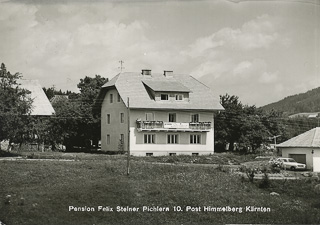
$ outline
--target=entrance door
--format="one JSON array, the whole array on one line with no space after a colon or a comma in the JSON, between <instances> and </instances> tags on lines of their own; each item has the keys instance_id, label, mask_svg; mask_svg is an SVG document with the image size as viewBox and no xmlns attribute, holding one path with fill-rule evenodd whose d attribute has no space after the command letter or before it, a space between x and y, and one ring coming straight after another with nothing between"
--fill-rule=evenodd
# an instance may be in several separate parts
<instances>
[{"instance_id":1,"label":"entrance door","mask_svg":"<svg viewBox=\"0 0 320 225\"><path fill-rule=\"evenodd\" d=\"M289 154L289 157L292 158L299 163L307 164L306 163L306 154Z\"/></svg>"}]
</instances>

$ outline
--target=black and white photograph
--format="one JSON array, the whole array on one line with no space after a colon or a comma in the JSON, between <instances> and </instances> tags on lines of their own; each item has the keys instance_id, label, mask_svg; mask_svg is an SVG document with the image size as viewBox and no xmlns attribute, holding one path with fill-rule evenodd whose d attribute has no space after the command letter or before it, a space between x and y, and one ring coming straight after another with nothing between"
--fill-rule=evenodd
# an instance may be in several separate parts
<instances>
[{"instance_id":1,"label":"black and white photograph","mask_svg":"<svg viewBox=\"0 0 320 225\"><path fill-rule=\"evenodd\" d=\"M39 225L170 224L320 224L320 0L50 0L0 0L0 225Z\"/></svg>"}]
</instances>

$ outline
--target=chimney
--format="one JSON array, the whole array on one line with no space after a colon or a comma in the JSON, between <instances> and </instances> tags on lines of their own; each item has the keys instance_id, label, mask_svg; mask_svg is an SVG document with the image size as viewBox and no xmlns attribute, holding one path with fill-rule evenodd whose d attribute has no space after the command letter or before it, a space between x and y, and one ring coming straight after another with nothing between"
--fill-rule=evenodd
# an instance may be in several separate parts
<instances>
[{"instance_id":1,"label":"chimney","mask_svg":"<svg viewBox=\"0 0 320 225\"><path fill-rule=\"evenodd\" d=\"M173 77L173 71L171 71L165 70L164 72L164 76L167 77Z\"/></svg>"},{"instance_id":2,"label":"chimney","mask_svg":"<svg viewBox=\"0 0 320 225\"><path fill-rule=\"evenodd\" d=\"M151 77L151 70L147 69L143 69L141 74L144 75L150 75Z\"/></svg>"}]
</instances>

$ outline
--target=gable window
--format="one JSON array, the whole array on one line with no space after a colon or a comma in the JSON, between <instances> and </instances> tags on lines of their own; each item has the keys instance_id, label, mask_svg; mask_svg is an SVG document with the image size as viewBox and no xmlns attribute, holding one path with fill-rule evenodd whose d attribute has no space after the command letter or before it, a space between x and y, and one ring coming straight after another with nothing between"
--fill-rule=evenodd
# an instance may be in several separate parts
<instances>
[{"instance_id":1,"label":"gable window","mask_svg":"<svg viewBox=\"0 0 320 225\"><path fill-rule=\"evenodd\" d=\"M161 96L161 100L168 100L169 98L168 94L161 94L160 98Z\"/></svg>"},{"instance_id":2,"label":"gable window","mask_svg":"<svg viewBox=\"0 0 320 225\"><path fill-rule=\"evenodd\" d=\"M190 144L201 144L201 135L199 134L194 134L190 135Z\"/></svg>"},{"instance_id":3,"label":"gable window","mask_svg":"<svg viewBox=\"0 0 320 225\"><path fill-rule=\"evenodd\" d=\"M107 140L106 141L108 146L110 143L110 136L111 135L107 134Z\"/></svg>"},{"instance_id":4,"label":"gable window","mask_svg":"<svg viewBox=\"0 0 320 225\"><path fill-rule=\"evenodd\" d=\"M178 135L176 134L170 134L168 135L167 136L167 143L170 144L178 144Z\"/></svg>"},{"instance_id":5,"label":"gable window","mask_svg":"<svg viewBox=\"0 0 320 225\"><path fill-rule=\"evenodd\" d=\"M175 96L176 100L181 101L183 100L183 95L181 94L176 94Z\"/></svg>"},{"instance_id":6,"label":"gable window","mask_svg":"<svg viewBox=\"0 0 320 225\"><path fill-rule=\"evenodd\" d=\"M119 94L117 96L117 101L120 102L121 100L121 98Z\"/></svg>"},{"instance_id":7,"label":"gable window","mask_svg":"<svg viewBox=\"0 0 320 225\"><path fill-rule=\"evenodd\" d=\"M107 114L107 124L110 124L111 118L110 114Z\"/></svg>"},{"instance_id":8,"label":"gable window","mask_svg":"<svg viewBox=\"0 0 320 225\"><path fill-rule=\"evenodd\" d=\"M113 94L110 94L110 103L113 103Z\"/></svg>"},{"instance_id":9,"label":"gable window","mask_svg":"<svg viewBox=\"0 0 320 225\"><path fill-rule=\"evenodd\" d=\"M169 113L169 122L176 122L176 113Z\"/></svg>"},{"instance_id":10,"label":"gable window","mask_svg":"<svg viewBox=\"0 0 320 225\"><path fill-rule=\"evenodd\" d=\"M199 122L199 114L192 114L191 117L191 122L195 122L193 123Z\"/></svg>"},{"instance_id":11,"label":"gable window","mask_svg":"<svg viewBox=\"0 0 320 225\"><path fill-rule=\"evenodd\" d=\"M144 143L147 144L155 144L155 134L144 134Z\"/></svg>"},{"instance_id":12,"label":"gable window","mask_svg":"<svg viewBox=\"0 0 320 225\"><path fill-rule=\"evenodd\" d=\"M120 113L120 123L124 123L124 113Z\"/></svg>"}]
</instances>

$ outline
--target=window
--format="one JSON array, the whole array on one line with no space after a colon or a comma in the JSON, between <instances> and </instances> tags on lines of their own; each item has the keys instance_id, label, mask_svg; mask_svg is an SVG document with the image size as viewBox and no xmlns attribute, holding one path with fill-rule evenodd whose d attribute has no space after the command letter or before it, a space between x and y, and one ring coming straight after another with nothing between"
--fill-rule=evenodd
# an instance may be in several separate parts
<instances>
[{"instance_id":1,"label":"window","mask_svg":"<svg viewBox=\"0 0 320 225\"><path fill-rule=\"evenodd\" d=\"M195 134L197 135L190 135L190 144L201 144L201 135L199 134Z\"/></svg>"},{"instance_id":2,"label":"window","mask_svg":"<svg viewBox=\"0 0 320 225\"><path fill-rule=\"evenodd\" d=\"M168 94L161 94L161 100L168 100L169 98L168 99Z\"/></svg>"},{"instance_id":3,"label":"window","mask_svg":"<svg viewBox=\"0 0 320 225\"><path fill-rule=\"evenodd\" d=\"M200 154L198 153L192 153L192 156L198 156Z\"/></svg>"},{"instance_id":4,"label":"window","mask_svg":"<svg viewBox=\"0 0 320 225\"><path fill-rule=\"evenodd\" d=\"M181 101L183 100L183 95L181 94L176 94L175 98L176 96L176 100Z\"/></svg>"},{"instance_id":5,"label":"window","mask_svg":"<svg viewBox=\"0 0 320 225\"><path fill-rule=\"evenodd\" d=\"M199 114L192 114L191 117L191 122L199 122Z\"/></svg>"},{"instance_id":6,"label":"window","mask_svg":"<svg viewBox=\"0 0 320 225\"><path fill-rule=\"evenodd\" d=\"M155 144L155 134L144 134L144 143L147 144Z\"/></svg>"},{"instance_id":7,"label":"window","mask_svg":"<svg viewBox=\"0 0 320 225\"><path fill-rule=\"evenodd\" d=\"M124 134L120 134L120 140L122 144L124 141Z\"/></svg>"},{"instance_id":8,"label":"window","mask_svg":"<svg viewBox=\"0 0 320 225\"><path fill-rule=\"evenodd\" d=\"M146 156L153 156L153 153L146 153Z\"/></svg>"},{"instance_id":9,"label":"window","mask_svg":"<svg viewBox=\"0 0 320 225\"><path fill-rule=\"evenodd\" d=\"M111 135L107 134L107 140L106 141L108 146L110 143L110 136Z\"/></svg>"},{"instance_id":10,"label":"window","mask_svg":"<svg viewBox=\"0 0 320 225\"><path fill-rule=\"evenodd\" d=\"M175 153L169 153L169 156L175 156L177 154Z\"/></svg>"},{"instance_id":11,"label":"window","mask_svg":"<svg viewBox=\"0 0 320 225\"><path fill-rule=\"evenodd\" d=\"M107 114L107 124L110 124L111 117L110 114Z\"/></svg>"},{"instance_id":12,"label":"window","mask_svg":"<svg viewBox=\"0 0 320 225\"><path fill-rule=\"evenodd\" d=\"M154 120L154 116L153 113L146 113L146 120L149 121L153 121Z\"/></svg>"},{"instance_id":13,"label":"window","mask_svg":"<svg viewBox=\"0 0 320 225\"><path fill-rule=\"evenodd\" d=\"M121 100L121 98L119 94L117 96L117 101L120 102Z\"/></svg>"},{"instance_id":14,"label":"window","mask_svg":"<svg viewBox=\"0 0 320 225\"><path fill-rule=\"evenodd\" d=\"M176 113L169 113L169 122L176 122Z\"/></svg>"},{"instance_id":15,"label":"window","mask_svg":"<svg viewBox=\"0 0 320 225\"><path fill-rule=\"evenodd\" d=\"M120 113L120 123L124 123L124 113Z\"/></svg>"},{"instance_id":16,"label":"window","mask_svg":"<svg viewBox=\"0 0 320 225\"><path fill-rule=\"evenodd\" d=\"M167 143L170 144L178 144L178 135L176 134L168 134L167 137Z\"/></svg>"},{"instance_id":17,"label":"window","mask_svg":"<svg viewBox=\"0 0 320 225\"><path fill-rule=\"evenodd\" d=\"M113 94L110 94L110 103L113 103Z\"/></svg>"}]
</instances>

